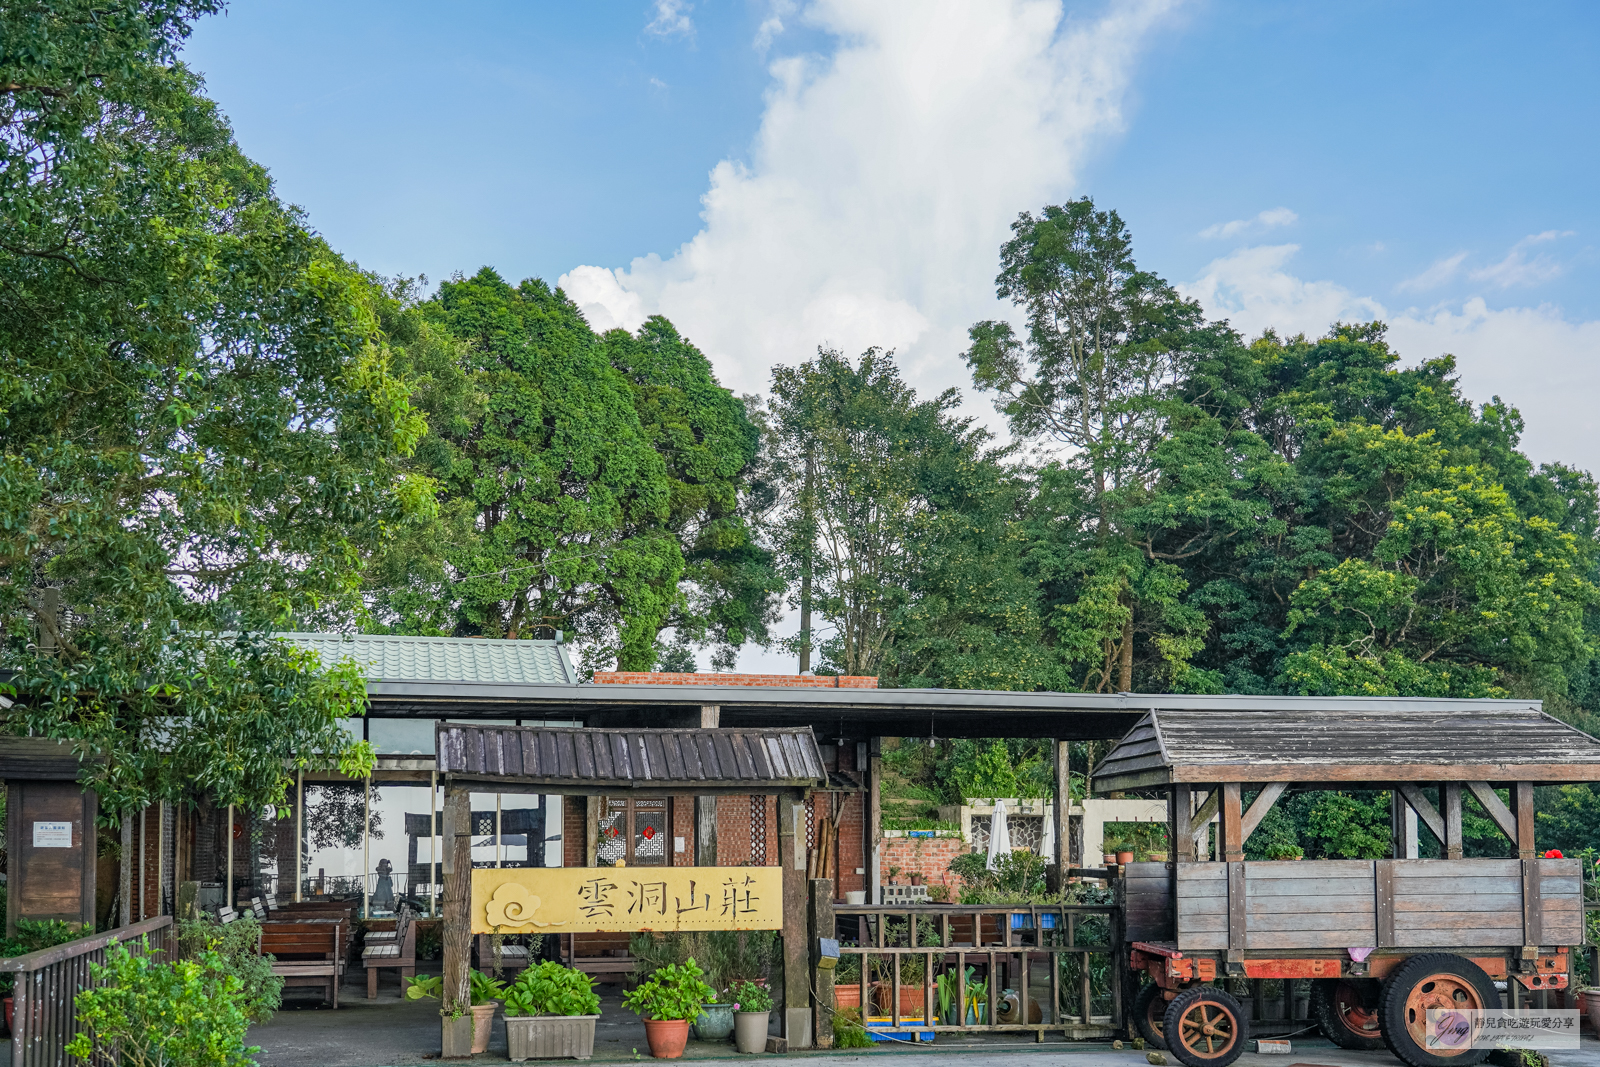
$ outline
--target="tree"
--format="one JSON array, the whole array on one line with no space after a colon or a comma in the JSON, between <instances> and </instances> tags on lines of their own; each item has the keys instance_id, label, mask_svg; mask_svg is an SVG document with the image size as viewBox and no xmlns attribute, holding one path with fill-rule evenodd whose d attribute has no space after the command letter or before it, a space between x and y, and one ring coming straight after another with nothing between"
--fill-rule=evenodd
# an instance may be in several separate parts
<instances>
[{"instance_id":1,"label":"tree","mask_svg":"<svg viewBox=\"0 0 1600 1067\"><path fill-rule=\"evenodd\" d=\"M212 3L67 2L11 5L0 11L0 213L8 222L0 248L0 612L5 634L0 658L19 700L6 714L5 730L71 740L88 762L84 772L111 809L210 789L220 803L265 804L280 798L293 762L340 762L357 771L370 756L341 729L342 718L362 711L360 680L258 636L275 628L330 624L356 615L363 554L431 505L427 484L403 477L394 465L423 432L376 327L374 288L274 197L266 172L241 155L216 107L199 95L200 81L173 59L191 19L216 8Z\"/></svg>"},{"instance_id":2,"label":"tree","mask_svg":"<svg viewBox=\"0 0 1600 1067\"><path fill-rule=\"evenodd\" d=\"M747 640L763 641L775 585L769 556L752 538L741 502L759 439L739 400L716 383L708 361L664 319L653 316L635 335L619 330L597 338L569 299L535 279L513 288L487 267L472 278L447 281L432 300L417 301L412 283L396 283L384 320L434 431L417 452L416 471L440 484L441 511L437 527L397 543L375 571L370 590L378 616L394 630L516 637L567 632L584 641L595 664L614 660L621 670L649 670L670 653L660 640L663 629L675 630L674 662L682 663L690 644L716 644L725 662Z\"/></svg>"},{"instance_id":3,"label":"tree","mask_svg":"<svg viewBox=\"0 0 1600 1067\"><path fill-rule=\"evenodd\" d=\"M1181 603L1187 581L1150 543L1149 526L1169 523L1172 506L1185 511L1190 505L1185 497L1170 498L1152 510L1176 383L1186 373L1203 322L1197 305L1133 262L1130 234L1116 212L1097 211L1089 198L1020 215L1002 252L996 293L1026 310L1027 336L1021 339L1007 322L981 321L970 329L971 346L964 355L980 388L997 392L996 406L1020 438L1047 439L1069 453L1046 477L1052 501L1071 496L1070 511L1049 507L1035 529L1052 548L1038 560L1038 579L1048 587L1049 620L1082 689L1134 689L1136 640L1143 637L1146 655L1171 682L1184 677L1204 621Z\"/></svg>"}]
</instances>

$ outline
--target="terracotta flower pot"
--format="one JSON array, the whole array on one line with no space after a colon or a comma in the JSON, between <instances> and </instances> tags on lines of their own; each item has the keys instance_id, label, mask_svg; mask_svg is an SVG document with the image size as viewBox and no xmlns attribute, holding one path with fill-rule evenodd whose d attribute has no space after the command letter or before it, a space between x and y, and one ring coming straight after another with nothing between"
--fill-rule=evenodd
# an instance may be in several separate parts
<instances>
[{"instance_id":1,"label":"terracotta flower pot","mask_svg":"<svg viewBox=\"0 0 1600 1067\"><path fill-rule=\"evenodd\" d=\"M836 1008L859 1008L861 1004L861 988L857 981L844 984L834 984L834 1002Z\"/></svg>"},{"instance_id":2,"label":"terracotta flower pot","mask_svg":"<svg viewBox=\"0 0 1600 1067\"><path fill-rule=\"evenodd\" d=\"M1116 855L1116 860L1119 865L1125 865L1134 861L1134 853L1131 851L1119 851Z\"/></svg>"},{"instance_id":3,"label":"terracotta flower pot","mask_svg":"<svg viewBox=\"0 0 1600 1067\"><path fill-rule=\"evenodd\" d=\"M902 1019L921 1018L924 1013L924 987L920 985L900 985L900 1013ZM875 1011L880 1015L891 1015L893 1004L893 987L885 983L879 983L873 987L873 998Z\"/></svg>"},{"instance_id":4,"label":"terracotta flower pot","mask_svg":"<svg viewBox=\"0 0 1600 1067\"><path fill-rule=\"evenodd\" d=\"M473 1027L472 1050L474 1054L487 1052L495 1015L499 1007L498 1003L492 1002L488 1004L471 1006L470 1010L473 1018Z\"/></svg>"},{"instance_id":5,"label":"terracotta flower pot","mask_svg":"<svg viewBox=\"0 0 1600 1067\"><path fill-rule=\"evenodd\" d=\"M682 1057L688 1037L689 1025L688 1020L652 1020L645 1020L645 1026L648 1046L653 1057L675 1059Z\"/></svg>"},{"instance_id":6,"label":"terracotta flower pot","mask_svg":"<svg viewBox=\"0 0 1600 1067\"><path fill-rule=\"evenodd\" d=\"M1166 862L1168 858L1168 853L1164 851L1153 851L1149 853L1149 860L1153 862Z\"/></svg>"},{"instance_id":7,"label":"terracotta flower pot","mask_svg":"<svg viewBox=\"0 0 1600 1067\"><path fill-rule=\"evenodd\" d=\"M1585 989L1579 995L1580 1009L1587 1020L1593 1032L1600 1036L1600 989Z\"/></svg>"},{"instance_id":8,"label":"terracotta flower pot","mask_svg":"<svg viewBox=\"0 0 1600 1067\"><path fill-rule=\"evenodd\" d=\"M1117 857L1115 853L1105 853L1103 856L1103 866L1109 868L1115 866L1117 861Z\"/></svg>"}]
</instances>

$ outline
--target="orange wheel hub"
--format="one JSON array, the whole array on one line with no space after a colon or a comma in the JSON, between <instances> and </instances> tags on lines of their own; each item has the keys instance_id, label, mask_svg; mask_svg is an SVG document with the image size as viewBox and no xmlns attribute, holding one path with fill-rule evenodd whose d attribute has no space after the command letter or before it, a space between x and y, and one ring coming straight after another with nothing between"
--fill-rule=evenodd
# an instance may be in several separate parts
<instances>
[{"instance_id":1,"label":"orange wheel hub","mask_svg":"<svg viewBox=\"0 0 1600 1067\"><path fill-rule=\"evenodd\" d=\"M1434 1055L1447 1057L1470 1052L1470 1042L1465 1042L1459 1047L1430 1047L1426 1042L1427 1010L1481 1010L1484 1006L1479 992L1467 978L1447 973L1440 973L1424 977L1413 985L1406 998L1406 1027L1414 1042Z\"/></svg>"},{"instance_id":2,"label":"orange wheel hub","mask_svg":"<svg viewBox=\"0 0 1600 1067\"><path fill-rule=\"evenodd\" d=\"M1215 1002L1199 1001L1189 1008L1180 1019L1180 1039L1185 1048L1197 1056L1205 1058L1219 1057L1231 1048L1239 1032L1238 1020L1224 1005ZM1166 1035L1169 1042L1172 1036Z\"/></svg>"}]
</instances>

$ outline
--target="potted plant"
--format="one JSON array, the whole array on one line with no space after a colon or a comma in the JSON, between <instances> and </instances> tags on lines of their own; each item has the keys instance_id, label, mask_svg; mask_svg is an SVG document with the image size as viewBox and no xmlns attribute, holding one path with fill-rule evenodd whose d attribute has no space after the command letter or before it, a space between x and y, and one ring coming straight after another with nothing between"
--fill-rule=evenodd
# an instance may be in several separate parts
<instances>
[{"instance_id":1,"label":"potted plant","mask_svg":"<svg viewBox=\"0 0 1600 1067\"><path fill-rule=\"evenodd\" d=\"M716 1002L704 1005L701 1015L692 1024L693 1033L698 1040L707 1041L726 1041L733 1033L735 1024L734 1013L736 1009L735 999L730 990L724 990Z\"/></svg>"},{"instance_id":2,"label":"potted plant","mask_svg":"<svg viewBox=\"0 0 1600 1067\"><path fill-rule=\"evenodd\" d=\"M764 988L751 981L743 980L735 984L731 991L735 1001L735 1043L738 1051L744 1054L753 1054L765 1051L772 1003L770 993Z\"/></svg>"},{"instance_id":3,"label":"potted plant","mask_svg":"<svg viewBox=\"0 0 1600 1067\"><path fill-rule=\"evenodd\" d=\"M715 993L703 980L704 973L691 956L683 965L671 964L661 967L624 996L623 1005L645 1017L646 1038L654 1058L679 1058L682 1054L687 1040L690 1020L697 1019Z\"/></svg>"},{"instance_id":4,"label":"potted plant","mask_svg":"<svg viewBox=\"0 0 1600 1067\"><path fill-rule=\"evenodd\" d=\"M494 1016L499 1006L497 999L505 993L504 983L482 972L474 970L469 972L470 994L470 1012L472 1023L470 1052L475 1054L487 1051ZM443 976L435 975L407 980L405 993L406 999L440 998L443 986ZM447 1046L452 1044L452 1031L461 1023L450 1024L463 1016L459 1011L442 1012L447 1021L445 1029ZM447 1057L464 1054L446 1047L442 1053Z\"/></svg>"},{"instance_id":5,"label":"potted plant","mask_svg":"<svg viewBox=\"0 0 1600 1067\"><path fill-rule=\"evenodd\" d=\"M834 1006L840 1008L861 1007L861 956L857 954L841 954L834 976Z\"/></svg>"},{"instance_id":6,"label":"potted plant","mask_svg":"<svg viewBox=\"0 0 1600 1067\"><path fill-rule=\"evenodd\" d=\"M1164 850L1153 850L1148 853L1148 859L1152 862L1167 862L1169 853Z\"/></svg>"},{"instance_id":7,"label":"potted plant","mask_svg":"<svg viewBox=\"0 0 1600 1067\"><path fill-rule=\"evenodd\" d=\"M911 886L920 886L924 884L924 875L919 872L912 872L909 876Z\"/></svg>"},{"instance_id":8,"label":"potted plant","mask_svg":"<svg viewBox=\"0 0 1600 1067\"><path fill-rule=\"evenodd\" d=\"M504 998L509 1060L561 1058L587 1059L592 1058L596 1023L600 1012L600 1000L589 975L550 960L524 970L506 990Z\"/></svg>"}]
</instances>

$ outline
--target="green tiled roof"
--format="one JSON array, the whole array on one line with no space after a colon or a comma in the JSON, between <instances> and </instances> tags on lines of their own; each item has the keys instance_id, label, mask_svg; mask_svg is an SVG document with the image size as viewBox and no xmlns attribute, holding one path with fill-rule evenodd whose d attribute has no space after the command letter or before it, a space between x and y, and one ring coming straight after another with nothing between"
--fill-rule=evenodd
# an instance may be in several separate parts
<instances>
[{"instance_id":1,"label":"green tiled roof","mask_svg":"<svg viewBox=\"0 0 1600 1067\"><path fill-rule=\"evenodd\" d=\"M578 684L578 679L567 656L565 646L553 640L520 640L319 633L276 633L275 637L318 652L324 665L349 659L365 665L368 682L422 681L441 682L486 682L536 684Z\"/></svg>"}]
</instances>

